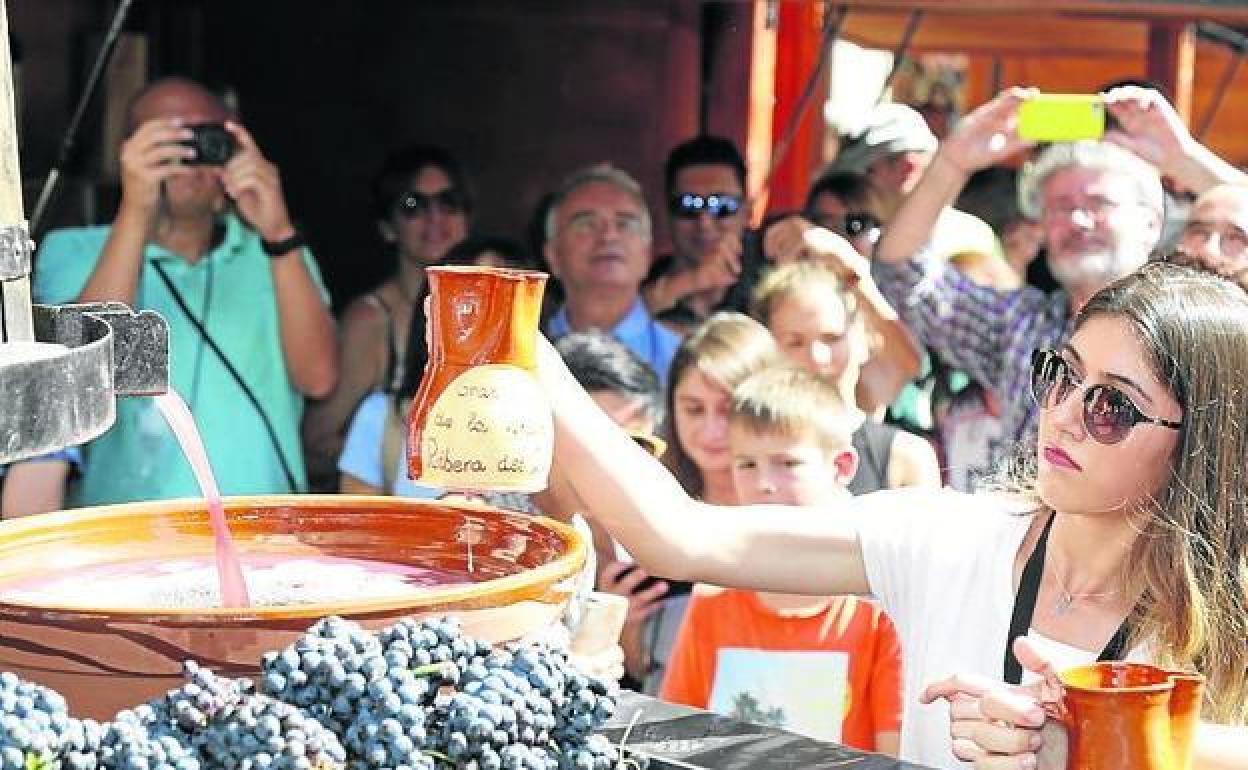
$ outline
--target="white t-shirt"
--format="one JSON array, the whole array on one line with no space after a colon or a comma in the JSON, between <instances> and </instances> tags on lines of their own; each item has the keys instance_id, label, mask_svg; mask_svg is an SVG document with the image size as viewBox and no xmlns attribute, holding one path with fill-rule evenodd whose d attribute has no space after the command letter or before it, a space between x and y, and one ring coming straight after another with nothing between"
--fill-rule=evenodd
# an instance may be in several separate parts
<instances>
[{"instance_id":1,"label":"white t-shirt","mask_svg":"<svg viewBox=\"0 0 1248 770\"><path fill-rule=\"evenodd\" d=\"M919 704L919 696L927 685L959 673L1003 680L1003 663L1014 602L1013 572L1015 559L1032 519L1026 507L1007 498L944 491L896 490L856 498L855 514L870 589L892 619L900 637L903 657L903 714L901 738L901 759L938 768L957 770L969 767L952 756L947 703ZM1045 640L1039 640L1044 649L1062 653L1054 659L1060 668L1092 662L1096 655Z\"/></svg>"}]
</instances>

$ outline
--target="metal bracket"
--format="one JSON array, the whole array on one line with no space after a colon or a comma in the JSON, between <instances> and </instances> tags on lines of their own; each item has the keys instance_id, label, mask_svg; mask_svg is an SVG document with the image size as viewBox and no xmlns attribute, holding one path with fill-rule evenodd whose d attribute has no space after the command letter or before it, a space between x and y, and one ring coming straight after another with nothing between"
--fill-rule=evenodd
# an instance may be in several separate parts
<instances>
[{"instance_id":1,"label":"metal bracket","mask_svg":"<svg viewBox=\"0 0 1248 770\"><path fill-rule=\"evenodd\" d=\"M0 344L0 393L4 393L4 404L0 411L0 464L79 444L102 434L115 420L115 399L123 395L154 395L168 390L168 328L163 318L151 311L135 313L122 303L58 306L33 305L35 342Z\"/></svg>"},{"instance_id":2,"label":"metal bracket","mask_svg":"<svg viewBox=\"0 0 1248 770\"><path fill-rule=\"evenodd\" d=\"M34 244L29 235L27 224L23 223L0 226L0 281L9 281L27 277L31 272L32 257L34 250Z\"/></svg>"}]
</instances>

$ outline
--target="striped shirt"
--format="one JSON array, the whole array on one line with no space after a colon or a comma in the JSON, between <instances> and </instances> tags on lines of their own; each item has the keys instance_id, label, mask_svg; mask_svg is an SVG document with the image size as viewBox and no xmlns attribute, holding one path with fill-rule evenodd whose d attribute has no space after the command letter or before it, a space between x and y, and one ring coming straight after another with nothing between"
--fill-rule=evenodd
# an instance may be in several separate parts
<instances>
[{"instance_id":1,"label":"striped shirt","mask_svg":"<svg viewBox=\"0 0 1248 770\"><path fill-rule=\"evenodd\" d=\"M1074 329L1068 296L1063 290L1048 294L1032 287L1003 291L975 284L947 262L930 260L923 251L907 262L892 264L875 263L876 278L881 290L921 344L998 395L1002 406L1000 456L993 458L995 464L1014 451L1019 442L1034 440L1036 412L1030 393L1030 361L1033 350L1062 345Z\"/></svg>"}]
</instances>

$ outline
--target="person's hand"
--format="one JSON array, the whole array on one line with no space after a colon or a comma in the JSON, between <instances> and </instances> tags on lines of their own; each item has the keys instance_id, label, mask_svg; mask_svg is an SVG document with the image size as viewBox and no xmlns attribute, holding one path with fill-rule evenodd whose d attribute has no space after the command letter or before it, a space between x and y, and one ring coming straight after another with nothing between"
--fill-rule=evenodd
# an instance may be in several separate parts
<instances>
[{"instance_id":1,"label":"person's hand","mask_svg":"<svg viewBox=\"0 0 1248 770\"><path fill-rule=\"evenodd\" d=\"M1040 681L1026 686L1013 686L978 676L957 675L929 685L920 696L921 703L930 703L942 699L950 705L952 752L960 760L973 763L980 770L1064 770L1067 765L1067 735L1065 727L1049 715L1059 713L1063 690L1054 668L1023 636L1015 641L1014 650L1023 669L1042 675Z\"/></svg>"},{"instance_id":2,"label":"person's hand","mask_svg":"<svg viewBox=\"0 0 1248 770\"><path fill-rule=\"evenodd\" d=\"M724 289L734 285L741 271L742 241L741 236L735 233L728 233L719 239L701 258L696 266L691 271L689 278L690 293Z\"/></svg>"},{"instance_id":3,"label":"person's hand","mask_svg":"<svg viewBox=\"0 0 1248 770\"><path fill-rule=\"evenodd\" d=\"M661 608L669 587L667 583L660 580L643 590L638 590L641 585L649 576L645 571L633 564L618 561L607 564L600 570L599 587L601 591L627 597L629 601L629 607L625 622L626 627L639 625L648 617Z\"/></svg>"},{"instance_id":4,"label":"person's hand","mask_svg":"<svg viewBox=\"0 0 1248 770\"><path fill-rule=\"evenodd\" d=\"M192 137L192 131L179 119L156 119L143 123L120 147L120 166L122 189L122 205L148 216L157 211L163 182L174 177L191 173L194 169L185 165L182 161L195 157L195 149L180 143Z\"/></svg>"},{"instance_id":5,"label":"person's hand","mask_svg":"<svg viewBox=\"0 0 1248 770\"><path fill-rule=\"evenodd\" d=\"M238 123L228 120L224 126L236 138L238 150L221 171L221 178L226 193L234 202L239 214L267 241L279 241L291 237L295 232L289 218L284 198L278 169L262 155L253 137Z\"/></svg>"},{"instance_id":6,"label":"person's hand","mask_svg":"<svg viewBox=\"0 0 1248 770\"><path fill-rule=\"evenodd\" d=\"M851 287L870 277L870 262L860 254L847 239L825 228L817 226L798 215L781 220L768 227L764 236L763 250L765 255L778 266L806 260L819 262L835 272Z\"/></svg>"},{"instance_id":7,"label":"person's hand","mask_svg":"<svg viewBox=\"0 0 1248 770\"><path fill-rule=\"evenodd\" d=\"M997 164L1033 144L1020 138L1017 133L1017 114L1019 105L1035 94L1036 90L1015 87L1004 91L963 118L949 136L941 142L937 155L965 175Z\"/></svg>"},{"instance_id":8,"label":"person's hand","mask_svg":"<svg viewBox=\"0 0 1248 770\"><path fill-rule=\"evenodd\" d=\"M1104 93L1106 108L1122 127L1105 132L1105 140L1121 146L1154 165L1164 174L1171 174L1190 154L1194 140L1178 113L1162 94L1153 89L1136 86L1121 86Z\"/></svg>"}]
</instances>

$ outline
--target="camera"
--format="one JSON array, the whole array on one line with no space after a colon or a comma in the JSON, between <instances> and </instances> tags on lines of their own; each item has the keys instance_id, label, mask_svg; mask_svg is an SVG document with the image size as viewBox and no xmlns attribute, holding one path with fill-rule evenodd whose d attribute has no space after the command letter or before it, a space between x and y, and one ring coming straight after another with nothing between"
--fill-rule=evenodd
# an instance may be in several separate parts
<instances>
[{"instance_id":1,"label":"camera","mask_svg":"<svg viewBox=\"0 0 1248 770\"><path fill-rule=\"evenodd\" d=\"M222 166L228 162L238 148L234 137L222 123L203 123L189 126L194 135L181 143L195 150L195 156L182 161L188 165L209 165Z\"/></svg>"}]
</instances>

